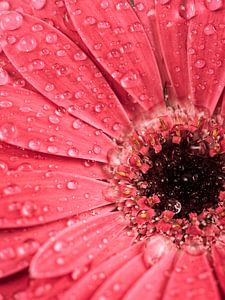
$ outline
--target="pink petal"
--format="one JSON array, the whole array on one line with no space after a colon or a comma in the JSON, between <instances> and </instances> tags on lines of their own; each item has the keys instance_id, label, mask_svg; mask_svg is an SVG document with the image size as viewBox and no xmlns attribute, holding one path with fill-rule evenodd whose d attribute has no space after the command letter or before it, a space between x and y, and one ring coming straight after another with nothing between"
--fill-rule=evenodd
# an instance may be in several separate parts
<instances>
[{"instance_id":1,"label":"pink petal","mask_svg":"<svg viewBox=\"0 0 225 300\"><path fill-rule=\"evenodd\" d=\"M99 255L104 248L109 247L112 240L115 239L117 234L126 226L119 213L113 213L98 217L90 220L86 223L71 227L59 233L55 238L48 241L37 253L32 261L30 269L31 275L36 278L42 278L55 277L72 272L73 271L79 272L85 268L88 268L91 264L94 258Z\"/></svg>"},{"instance_id":2,"label":"pink petal","mask_svg":"<svg viewBox=\"0 0 225 300\"><path fill-rule=\"evenodd\" d=\"M10 3L9 9L16 10L20 12L36 16L44 21L57 28L80 46L85 47L85 46L78 34L75 32L70 20L63 1L29 0L11 0L7 2Z\"/></svg>"},{"instance_id":3,"label":"pink petal","mask_svg":"<svg viewBox=\"0 0 225 300\"><path fill-rule=\"evenodd\" d=\"M128 247L123 250L116 255L113 256L89 272L88 272L86 276L82 277L79 281L75 282L73 286L66 292L61 295L60 300L69 300L76 299L83 300L90 299L93 294L106 281L111 276L118 270L127 264L132 258L137 256L140 252L140 248L142 245L142 243L138 243L133 246Z\"/></svg>"},{"instance_id":4,"label":"pink petal","mask_svg":"<svg viewBox=\"0 0 225 300\"><path fill-rule=\"evenodd\" d=\"M75 28L85 42L91 52L98 60L103 67L113 78L120 85L144 108L148 109L163 101L163 96L160 76L152 49L150 45L147 37L139 20L127 1L119 2L109 1L105 4L100 0L96 0L90 8L89 0L84 0L79 2L75 2L71 0L66 0L65 3Z\"/></svg>"},{"instance_id":5,"label":"pink petal","mask_svg":"<svg viewBox=\"0 0 225 300\"><path fill-rule=\"evenodd\" d=\"M43 171L50 170L72 174L78 174L82 176L98 179L106 179L107 177L106 173L103 169L103 164L94 161L79 159L68 158L59 156L51 155L19 148L10 145L0 141L0 174L3 174L10 170L11 171Z\"/></svg>"},{"instance_id":6,"label":"pink petal","mask_svg":"<svg viewBox=\"0 0 225 300\"><path fill-rule=\"evenodd\" d=\"M181 4L181 0L174 0L168 5L164 5L159 2L156 2L156 18L158 26L158 34L163 55L166 66L168 72L172 90L171 92L169 86L169 93L171 94L171 102L182 102L188 99L189 91L189 84L187 61L187 51L186 47L187 33L187 24L186 20L179 15L179 11ZM175 96L175 99L172 98Z\"/></svg>"},{"instance_id":7,"label":"pink petal","mask_svg":"<svg viewBox=\"0 0 225 300\"><path fill-rule=\"evenodd\" d=\"M107 153L113 145L110 139L100 132L83 122L79 119L75 119L70 115L61 107L57 107L53 104L48 102L46 98L41 95L25 89L15 89L10 86L5 86L0 89L0 140L28 149L47 153L73 157L78 157L103 161L107 161Z\"/></svg>"},{"instance_id":8,"label":"pink petal","mask_svg":"<svg viewBox=\"0 0 225 300\"><path fill-rule=\"evenodd\" d=\"M144 274L130 289L127 293L123 298L123 300L149 299L154 300L160 300L168 280L168 274L170 274L171 268L176 250L172 249L170 251L166 251L164 255L161 256L160 260L156 263L146 272ZM157 243L157 247L160 247L160 243ZM163 248L164 246L163 241L161 243Z\"/></svg>"},{"instance_id":9,"label":"pink petal","mask_svg":"<svg viewBox=\"0 0 225 300\"><path fill-rule=\"evenodd\" d=\"M11 85L15 87L24 87L31 90L35 90L34 89L21 75L7 58L3 51L0 54L0 86L3 86L7 84Z\"/></svg>"},{"instance_id":10,"label":"pink petal","mask_svg":"<svg viewBox=\"0 0 225 300\"><path fill-rule=\"evenodd\" d=\"M143 262L142 255L140 254L136 256L135 256L128 262L123 266L116 271L112 276L107 279L106 280L92 297L93 300L104 298L104 297L109 300L117 300L121 299L126 292L143 274L146 270L147 269Z\"/></svg>"},{"instance_id":11,"label":"pink petal","mask_svg":"<svg viewBox=\"0 0 225 300\"><path fill-rule=\"evenodd\" d=\"M212 248L212 255L214 268L220 285L224 292L225 292L225 244L223 243L217 242Z\"/></svg>"},{"instance_id":12,"label":"pink petal","mask_svg":"<svg viewBox=\"0 0 225 300\"><path fill-rule=\"evenodd\" d=\"M189 27L188 40L188 68L190 73L192 98L195 104L209 109L210 113L213 113L225 85L225 72L224 63L225 45L224 40L225 36L224 32L224 16L225 10L209 11L201 1L196 1L196 7L197 13L195 17L191 19Z\"/></svg>"},{"instance_id":13,"label":"pink petal","mask_svg":"<svg viewBox=\"0 0 225 300\"><path fill-rule=\"evenodd\" d=\"M12 33L18 42L10 44L7 40L11 32L6 30L2 32L6 41L3 45L3 50L10 60L26 80L45 96L58 105L66 108L73 115L102 130L112 136L120 136L122 131L129 128L129 121L120 103L98 69L81 49L63 34L42 21L27 15L23 15L23 20ZM15 12L9 12L14 16Z\"/></svg>"},{"instance_id":14,"label":"pink petal","mask_svg":"<svg viewBox=\"0 0 225 300\"><path fill-rule=\"evenodd\" d=\"M31 228L16 230L1 230L0 233L0 277L4 277L10 275L23 269L29 266L30 261L33 255L36 253L42 243L43 244L52 235L68 226L68 224L76 222L72 220L63 220L56 222L51 223L47 226L38 226Z\"/></svg>"},{"instance_id":15,"label":"pink petal","mask_svg":"<svg viewBox=\"0 0 225 300\"><path fill-rule=\"evenodd\" d=\"M24 293L23 291L27 288L29 281L29 277L26 271L21 273L20 273L13 276L0 281L0 298L4 300L19 299L24 299Z\"/></svg>"},{"instance_id":16,"label":"pink petal","mask_svg":"<svg viewBox=\"0 0 225 300\"><path fill-rule=\"evenodd\" d=\"M177 262L174 270L171 274L166 290L164 294L163 300L182 300L186 299L199 300L217 300L221 299L218 292L217 284L206 256L205 254L196 256L183 252L180 256Z\"/></svg>"},{"instance_id":17,"label":"pink petal","mask_svg":"<svg viewBox=\"0 0 225 300\"><path fill-rule=\"evenodd\" d=\"M163 59L163 58L161 50L159 38L157 25L155 7L155 1L153 0L142 0L141 2L137 2L137 4L135 0L135 11L140 20L144 27L147 36L149 40L157 62L158 67L162 80L164 84L169 81L168 76Z\"/></svg>"},{"instance_id":18,"label":"pink petal","mask_svg":"<svg viewBox=\"0 0 225 300\"><path fill-rule=\"evenodd\" d=\"M0 227L4 228L21 227L42 224L74 215L103 206L108 204L103 195L103 191L108 185L104 182L80 176L51 170L45 171L35 171L31 172L27 171L12 171L5 174L0 183L0 195L1 199L0 208Z\"/></svg>"}]
</instances>

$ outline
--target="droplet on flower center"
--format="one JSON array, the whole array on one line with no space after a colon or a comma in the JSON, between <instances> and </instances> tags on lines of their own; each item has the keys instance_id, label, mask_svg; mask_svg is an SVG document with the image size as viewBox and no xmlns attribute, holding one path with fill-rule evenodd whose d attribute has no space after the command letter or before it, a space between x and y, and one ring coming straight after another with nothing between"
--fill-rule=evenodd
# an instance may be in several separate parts
<instances>
[{"instance_id":1,"label":"droplet on flower center","mask_svg":"<svg viewBox=\"0 0 225 300\"><path fill-rule=\"evenodd\" d=\"M129 222L130 226L136 233L138 238L147 238L153 234L158 233L168 236L180 247L189 239L197 238L203 240L205 245L211 245L212 241L216 241L215 237L222 233L225 222L225 130L223 124L208 118L205 113L189 116L183 111L172 111L167 115L149 121L145 120L143 124L139 124L134 132L127 137L110 156L110 162L109 171L111 175L111 187L106 191L105 196L110 202L114 202L117 210L122 211Z\"/></svg>"}]
</instances>

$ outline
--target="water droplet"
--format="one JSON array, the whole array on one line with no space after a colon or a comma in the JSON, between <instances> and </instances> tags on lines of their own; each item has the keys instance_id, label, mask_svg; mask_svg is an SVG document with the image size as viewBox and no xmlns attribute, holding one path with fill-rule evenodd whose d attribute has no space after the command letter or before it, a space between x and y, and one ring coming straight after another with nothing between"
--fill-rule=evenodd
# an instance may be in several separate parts
<instances>
[{"instance_id":1,"label":"water droplet","mask_svg":"<svg viewBox=\"0 0 225 300\"><path fill-rule=\"evenodd\" d=\"M206 25L204 29L204 33L207 35L211 35L215 33L216 31L215 27L211 24L207 24L209 25Z\"/></svg>"},{"instance_id":2,"label":"water droplet","mask_svg":"<svg viewBox=\"0 0 225 300\"><path fill-rule=\"evenodd\" d=\"M169 241L164 238L160 236L154 236L146 243L146 247L144 251L144 261L147 267L150 267L156 263L167 253L170 248L169 243Z\"/></svg>"},{"instance_id":3,"label":"water droplet","mask_svg":"<svg viewBox=\"0 0 225 300\"><path fill-rule=\"evenodd\" d=\"M219 9L223 7L223 0L205 0L205 5L209 10L214 11Z\"/></svg>"},{"instance_id":4,"label":"water droplet","mask_svg":"<svg viewBox=\"0 0 225 300\"><path fill-rule=\"evenodd\" d=\"M11 12L6 12L1 14L0 17L0 28L3 30L15 30L22 26L23 19L22 15L17 12L13 11Z\"/></svg>"},{"instance_id":5,"label":"water droplet","mask_svg":"<svg viewBox=\"0 0 225 300\"><path fill-rule=\"evenodd\" d=\"M23 37L22 37L18 43L17 46L18 50L22 52L30 52L34 50L37 46L37 42L35 38L31 35L27 35Z\"/></svg>"},{"instance_id":6,"label":"water droplet","mask_svg":"<svg viewBox=\"0 0 225 300\"><path fill-rule=\"evenodd\" d=\"M194 67L201 69L202 67L203 69L206 64L206 61L201 59L200 59L196 61L194 65L196 66Z\"/></svg>"},{"instance_id":7,"label":"water droplet","mask_svg":"<svg viewBox=\"0 0 225 300\"><path fill-rule=\"evenodd\" d=\"M31 0L31 4L34 9L38 10L42 9L45 5L46 4L46 0Z\"/></svg>"},{"instance_id":8,"label":"water droplet","mask_svg":"<svg viewBox=\"0 0 225 300\"><path fill-rule=\"evenodd\" d=\"M37 23L38 24L34 24L32 27L32 31L35 32L39 32L43 30L43 26L42 25Z\"/></svg>"},{"instance_id":9,"label":"water droplet","mask_svg":"<svg viewBox=\"0 0 225 300\"><path fill-rule=\"evenodd\" d=\"M93 152L96 154L100 154L102 149L101 150L101 146L97 145L94 145L93 148Z\"/></svg>"},{"instance_id":10,"label":"water droplet","mask_svg":"<svg viewBox=\"0 0 225 300\"><path fill-rule=\"evenodd\" d=\"M8 166L6 162L0 160L0 174L6 173L8 170Z\"/></svg>"},{"instance_id":11,"label":"water droplet","mask_svg":"<svg viewBox=\"0 0 225 300\"><path fill-rule=\"evenodd\" d=\"M21 189L18 185L12 184L10 185L9 185L3 189L3 194L7 196L10 195L12 195L17 194L21 192Z\"/></svg>"},{"instance_id":12,"label":"water droplet","mask_svg":"<svg viewBox=\"0 0 225 300\"><path fill-rule=\"evenodd\" d=\"M97 23L97 27L100 29L107 29L111 27L110 23L106 21L101 21Z\"/></svg>"},{"instance_id":13,"label":"water droplet","mask_svg":"<svg viewBox=\"0 0 225 300\"><path fill-rule=\"evenodd\" d=\"M0 108L9 108L13 106L13 103L12 102L7 100L2 100L4 101L0 101Z\"/></svg>"},{"instance_id":14,"label":"water droplet","mask_svg":"<svg viewBox=\"0 0 225 300\"><path fill-rule=\"evenodd\" d=\"M4 85L8 83L9 81L9 76L7 71L2 68L0 68L0 85Z\"/></svg>"},{"instance_id":15,"label":"water droplet","mask_svg":"<svg viewBox=\"0 0 225 300\"><path fill-rule=\"evenodd\" d=\"M47 150L48 152L53 154L58 152L58 148L55 146L48 146Z\"/></svg>"},{"instance_id":16,"label":"water droplet","mask_svg":"<svg viewBox=\"0 0 225 300\"><path fill-rule=\"evenodd\" d=\"M17 131L16 126L12 123L8 122L10 123L5 123L0 126L0 140L4 140L6 141L12 139L17 135Z\"/></svg>"},{"instance_id":17,"label":"water droplet","mask_svg":"<svg viewBox=\"0 0 225 300\"><path fill-rule=\"evenodd\" d=\"M87 59L87 57L85 53L82 51L81 50L77 51L74 55L75 62L76 61L83 61Z\"/></svg>"},{"instance_id":18,"label":"water droplet","mask_svg":"<svg viewBox=\"0 0 225 300\"><path fill-rule=\"evenodd\" d=\"M132 24L129 28L130 32L142 32L143 30L143 26L140 22L136 22Z\"/></svg>"},{"instance_id":19,"label":"water droplet","mask_svg":"<svg viewBox=\"0 0 225 300\"><path fill-rule=\"evenodd\" d=\"M48 33L45 38L46 42L49 44L55 44L57 42L58 38L57 34L53 32L52 33Z\"/></svg>"},{"instance_id":20,"label":"water droplet","mask_svg":"<svg viewBox=\"0 0 225 300\"><path fill-rule=\"evenodd\" d=\"M185 247L185 250L190 254L194 256L203 254L205 250L203 243L203 242L196 239L196 240L191 241L190 244Z\"/></svg>"},{"instance_id":21,"label":"water droplet","mask_svg":"<svg viewBox=\"0 0 225 300\"><path fill-rule=\"evenodd\" d=\"M60 119L55 115L50 115L48 118L50 122L50 123L54 124L58 124L60 121Z\"/></svg>"},{"instance_id":22,"label":"water droplet","mask_svg":"<svg viewBox=\"0 0 225 300\"><path fill-rule=\"evenodd\" d=\"M100 102L96 104L94 110L96 110L94 111L98 113L102 112L103 108L104 110L104 104Z\"/></svg>"},{"instance_id":23,"label":"water droplet","mask_svg":"<svg viewBox=\"0 0 225 300\"><path fill-rule=\"evenodd\" d=\"M189 20L195 16L196 15L195 0L188 0L190 1L186 1L184 5L183 3L179 8L179 12L180 16L187 20Z\"/></svg>"},{"instance_id":24,"label":"water droplet","mask_svg":"<svg viewBox=\"0 0 225 300\"><path fill-rule=\"evenodd\" d=\"M84 22L84 24L90 25L94 25L96 23L96 19L93 17L90 16L86 17L86 18Z\"/></svg>"},{"instance_id":25,"label":"water droplet","mask_svg":"<svg viewBox=\"0 0 225 300\"><path fill-rule=\"evenodd\" d=\"M122 86L122 87L127 88L132 88L138 85L138 84L140 80L139 74L138 73L131 70L132 71L129 71L122 77L120 81Z\"/></svg>"},{"instance_id":26,"label":"water droplet","mask_svg":"<svg viewBox=\"0 0 225 300\"><path fill-rule=\"evenodd\" d=\"M100 7L103 9L107 9L109 5L109 2L107 0L103 0L102 2L101 0Z\"/></svg>"},{"instance_id":27,"label":"water droplet","mask_svg":"<svg viewBox=\"0 0 225 300\"><path fill-rule=\"evenodd\" d=\"M28 142L28 147L32 150L36 151L40 149L41 145L41 143L39 139L33 139Z\"/></svg>"},{"instance_id":28,"label":"water droplet","mask_svg":"<svg viewBox=\"0 0 225 300\"><path fill-rule=\"evenodd\" d=\"M127 3L129 2L121 2L123 1L120 2L116 4L116 8L118 11L122 10L126 10L130 8L129 4Z\"/></svg>"},{"instance_id":29,"label":"water droplet","mask_svg":"<svg viewBox=\"0 0 225 300\"><path fill-rule=\"evenodd\" d=\"M56 55L60 57L63 57L67 55L66 51L62 49L56 51Z\"/></svg>"},{"instance_id":30,"label":"water droplet","mask_svg":"<svg viewBox=\"0 0 225 300\"><path fill-rule=\"evenodd\" d=\"M170 2L170 0L159 0L159 3L163 5L165 4L169 4Z\"/></svg>"},{"instance_id":31,"label":"water droplet","mask_svg":"<svg viewBox=\"0 0 225 300\"><path fill-rule=\"evenodd\" d=\"M33 217L36 212L37 208L37 205L32 202L28 201L26 201L22 206L20 211L22 216L25 217Z\"/></svg>"},{"instance_id":32,"label":"water droplet","mask_svg":"<svg viewBox=\"0 0 225 300\"><path fill-rule=\"evenodd\" d=\"M1 1L0 4L0 11L5 11L10 9L10 5L8 1Z\"/></svg>"},{"instance_id":33,"label":"water droplet","mask_svg":"<svg viewBox=\"0 0 225 300\"><path fill-rule=\"evenodd\" d=\"M71 190L72 190L76 189L78 184L77 183L76 181L69 181L67 184L67 188Z\"/></svg>"},{"instance_id":34,"label":"water droplet","mask_svg":"<svg viewBox=\"0 0 225 300\"><path fill-rule=\"evenodd\" d=\"M43 61L39 59L36 59L32 61L32 66L34 70L42 70L45 66L45 65L44 61Z\"/></svg>"},{"instance_id":35,"label":"water droplet","mask_svg":"<svg viewBox=\"0 0 225 300\"><path fill-rule=\"evenodd\" d=\"M77 157L79 153L78 149L73 147L74 148L70 148L68 151L68 155L71 157Z\"/></svg>"},{"instance_id":36,"label":"water droplet","mask_svg":"<svg viewBox=\"0 0 225 300\"><path fill-rule=\"evenodd\" d=\"M76 119L73 123L73 128L76 129L80 129L81 128L83 123L80 119Z\"/></svg>"},{"instance_id":37,"label":"water droplet","mask_svg":"<svg viewBox=\"0 0 225 300\"><path fill-rule=\"evenodd\" d=\"M47 83L45 87L45 91L48 92L50 92L54 90L55 88L54 84L50 83Z\"/></svg>"}]
</instances>

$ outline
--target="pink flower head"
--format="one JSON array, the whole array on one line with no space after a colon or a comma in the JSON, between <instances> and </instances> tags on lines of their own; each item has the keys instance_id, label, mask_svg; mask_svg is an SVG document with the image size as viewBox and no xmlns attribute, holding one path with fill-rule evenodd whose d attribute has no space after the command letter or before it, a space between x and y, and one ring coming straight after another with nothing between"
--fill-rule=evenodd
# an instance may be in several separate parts
<instances>
[{"instance_id":1,"label":"pink flower head","mask_svg":"<svg viewBox=\"0 0 225 300\"><path fill-rule=\"evenodd\" d=\"M0 300L45 300L49 299L72 300L110 300L163 299L223 300L225 296L225 149L225 129L224 125L225 107L225 0L157 0L1 0L0 8L0 205Z\"/></svg>"}]
</instances>

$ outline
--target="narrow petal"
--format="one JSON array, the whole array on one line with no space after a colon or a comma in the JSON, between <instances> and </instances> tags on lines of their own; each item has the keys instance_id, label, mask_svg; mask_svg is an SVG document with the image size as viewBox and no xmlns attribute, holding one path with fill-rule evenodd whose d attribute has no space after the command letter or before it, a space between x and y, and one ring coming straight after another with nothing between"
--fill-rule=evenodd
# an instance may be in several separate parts
<instances>
[{"instance_id":1,"label":"narrow petal","mask_svg":"<svg viewBox=\"0 0 225 300\"><path fill-rule=\"evenodd\" d=\"M224 69L225 48L224 37L225 39L224 22L224 15L225 11L224 9L212 11L205 6L202 1L196 1L196 16L190 20L188 36L188 69L190 73L191 87L192 98L195 104L199 106L208 108L209 112L213 113L225 85L225 67Z\"/></svg>"},{"instance_id":2,"label":"narrow petal","mask_svg":"<svg viewBox=\"0 0 225 300\"><path fill-rule=\"evenodd\" d=\"M7 172L2 178L0 185L0 195L1 199L0 208L0 228L6 228L21 227L42 224L74 215L103 206L108 204L103 195L103 191L109 185L101 181L88 178L77 175L73 175L66 173L49 170L46 171L16 171Z\"/></svg>"},{"instance_id":3,"label":"narrow petal","mask_svg":"<svg viewBox=\"0 0 225 300\"><path fill-rule=\"evenodd\" d=\"M8 38L11 33L7 26L2 32L5 39L5 43L3 43L3 50L9 59L27 81L33 85L37 90L58 105L67 109L71 114L100 129L112 136L120 136L122 131L129 128L129 122L127 116L120 103L98 69L80 48L63 34L46 23L31 16L27 15L22 15L15 12L10 12L2 17L12 15L12 18L19 15L21 22L13 32L16 42L12 43L8 43Z\"/></svg>"},{"instance_id":4,"label":"narrow petal","mask_svg":"<svg viewBox=\"0 0 225 300\"><path fill-rule=\"evenodd\" d=\"M88 273L78 281L66 292L61 295L60 300L69 300L76 299L83 300L90 299L94 292L100 287L101 289L102 284L119 269L126 265L132 258L137 256L143 243L138 243L133 246L127 247L122 251L108 259Z\"/></svg>"},{"instance_id":5,"label":"narrow petal","mask_svg":"<svg viewBox=\"0 0 225 300\"><path fill-rule=\"evenodd\" d=\"M24 292L21 291L25 291L28 286L29 282L29 277L27 271L25 271L9 278L5 278L5 279L0 281L0 295L1 299L6 300L16 299L20 299L24 296Z\"/></svg>"},{"instance_id":6,"label":"narrow petal","mask_svg":"<svg viewBox=\"0 0 225 300\"><path fill-rule=\"evenodd\" d=\"M195 256L185 252L183 252L179 258L173 271L171 275L164 295L163 300L174 300L172 299L181 300L187 299L198 300L220 300L219 292L217 286L217 284L206 256L205 254Z\"/></svg>"},{"instance_id":7,"label":"narrow petal","mask_svg":"<svg viewBox=\"0 0 225 300\"><path fill-rule=\"evenodd\" d=\"M19 148L10 145L0 141L0 174L4 174L8 171L43 171L50 170L72 174L78 174L81 176L93 178L98 179L106 179L107 177L106 173L103 169L104 165L95 161L79 159L70 158L47 154Z\"/></svg>"},{"instance_id":8,"label":"narrow petal","mask_svg":"<svg viewBox=\"0 0 225 300\"><path fill-rule=\"evenodd\" d=\"M161 81L155 58L150 44L141 23L127 1L117 2L110 0L105 5L99 0L94 1L90 8L89 0L84 0L79 2L75 2L70 0L66 0L65 2L72 21L75 28L85 42L91 52L106 71L111 75L113 79L125 89L133 98L137 102L146 109L151 108L159 103L163 103L163 95Z\"/></svg>"},{"instance_id":9,"label":"narrow petal","mask_svg":"<svg viewBox=\"0 0 225 300\"><path fill-rule=\"evenodd\" d=\"M155 264L146 272L144 274L130 289L124 297L123 299L125 300L148 299L151 294L151 300L156 300L161 299L165 286L168 280L168 273L170 273L171 268L174 258L175 250L171 250L165 255L160 259L160 261Z\"/></svg>"},{"instance_id":10,"label":"narrow petal","mask_svg":"<svg viewBox=\"0 0 225 300\"><path fill-rule=\"evenodd\" d=\"M70 20L63 1L45 0L12 0L8 1L9 5L8 9L15 10L24 13L36 16L37 17L55 27L66 35L77 44L83 48L85 48L85 46L81 39L73 27Z\"/></svg>"},{"instance_id":11,"label":"narrow petal","mask_svg":"<svg viewBox=\"0 0 225 300\"><path fill-rule=\"evenodd\" d=\"M170 95L172 103L181 103L188 99L189 91L189 80L187 62L187 48L186 50L188 28L186 19L180 16L179 12L181 5L184 2L181 0L172 0L168 5L162 4L169 2L161 1L156 1L155 10L156 8L156 17L158 28L158 36L160 40L161 49L163 54L164 61L168 72L170 81L168 84L168 91Z\"/></svg>"},{"instance_id":12,"label":"narrow petal","mask_svg":"<svg viewBox=\"0 0 225 300\"><path fill-rule=\"evenodd\" d=\"M59 221L48 224L48 227L44 226L38 226L30 228L17 230L0 230L0 271L1 269L0 278L10 275L28 267L32 257L43 243L48 240L49 236L55 235L53 234L67 227L69 223L72 223L72 219L68 222L68 219Z\"/></svg>"},{"instance_id":13,"label":"narrow petal","mask_svg":"<svg viewBox=\"0 0 225 300\"><path fill-rule=\"evenodd\" d=\"M16 89L10 86L5 86L0 89L0 140L24 148L32 150L56 155L56 154L65 156L92 159L99 161L107 161L107 153L113 144L109 138L91 126L83 122L79 119L75 119L70 115L61 107L57 107L53 104L48 102L46 98L41 95L25 89Z\"/></svg>"},{"instance_id":14,"label":"narrow petal","mask_svg":"<svg viewBox=\"0 0 225 300\"><path fill-rule=\"evenodd\" d=\"M105 280L103 284L101 286L92 297L92 300L95 300L103 298L114 300L121 299L128 289L139 279L147 269L143 262L142 255L140 254L136 256L135 256L128 262L123 266L122 267L117 269L117 270L112 276Z\"/></svg>"},{"instance_id":15,"label":"narrow petal","mask_svg":"<svg viewBox=\"0 0 225 300\"><path fill-rule=\"evenodd\" d=\"M158 67L162 80L163 86L166 82L170 82L169 81L165 65L163 59L159 38L157 23L156 19L155 2L154 0L142 0L141 2L137 2L137 4L135 0L135 7L134 5L135 11L136 13L144 27L144 29L152 47L157 63Z\"/></svg>"},{"instance_id":16,"label":"narrow petal","mask_svg":"<svg viewBox=\"0 0 225 300\"><path fill-rule=\"evenodd\" d=\"M212 255L214 268L220 285L223 290L224 294L225 292L225 244L223 243L217 242L212 248Z\"/></svg>"},{"instance_id":17,"label":"narrow petal","mask_svg":"<svg viewBox=\"0 0 225 300\"><path fill-rule=\"evenodd\" d=\"M117 213L113 213L103 216L94 218L86 223L68 228L58 234L55 238L48 241L37 253L32 261L30 269L31 275L36 278L42 278L55 277L72 272L74 269L78 272L90 266L94 258L99 255L105 247L110 247L110 243L122 229L126 226L121 218L121 215Z\"/></svg>"}]
</instances>

